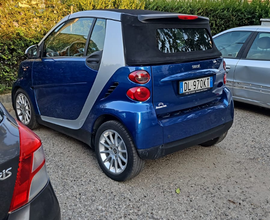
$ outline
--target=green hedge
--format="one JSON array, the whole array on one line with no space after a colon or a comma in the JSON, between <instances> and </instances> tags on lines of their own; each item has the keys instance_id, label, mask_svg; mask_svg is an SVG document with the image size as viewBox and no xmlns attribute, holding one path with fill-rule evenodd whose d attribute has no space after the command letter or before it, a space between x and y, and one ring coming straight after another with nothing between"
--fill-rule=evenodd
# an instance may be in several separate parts
<instances>
[{"instance_id":1,"label":"green hedge","mask_svg":"<svg viewBox=\"0 0 270 220\"><path fill-rule=\"evenodd\" d=\"M40 5L32 5L28 8L20 7L18 0L7 0L3 3L0 3L0 83L0 93L5 89L10 88L16 77L19 63L24 59L24 52L27 47L40 41L44 34L64 16L76 11L107 8L143 9L182 13L187 14L195 14L208 17L210 18L210 23L213 35L227 29L238 26L260 24L260 18L270 18L270 5L269 0L254 0L250 3L245 0L62 0L62 3L58 0L46 0L45 8L41 8Z\"/></svg>"}]
</instances>

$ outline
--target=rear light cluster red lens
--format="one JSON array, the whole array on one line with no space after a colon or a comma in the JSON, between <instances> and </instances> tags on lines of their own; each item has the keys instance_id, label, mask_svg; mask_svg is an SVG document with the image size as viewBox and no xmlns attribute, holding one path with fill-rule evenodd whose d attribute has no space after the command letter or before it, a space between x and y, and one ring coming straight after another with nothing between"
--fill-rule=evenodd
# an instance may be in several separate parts
<instances>
[{"instance_id":1,"label":"rear light cluster red lens","mask_svg":"<svg viewBox=\"0 0 270 220\"><path fill-rule=\"evenodd\" d=\"M139 84L147 84L145 83L149 82L150 78L150 76L148 72L143 70L138 70L140 71L135 71L131 73L130 72L129 78L131 81Z\"/></svg>"},{"instance_id":2,"label":"rear light cluster red lens","mask_svg":"<svg viewBox=\"0 0 270 220\"><path fill-rule=\"evenodd\" d=\"M178 18L182 20L194 20L198 18L198 16L192 15L178 15Z\"/></svg>"},{"instance_id":3,"label":"rear light cluster red lens","mask_svg":"<svg viewBox=\"0 0 270 220\"><path fill-rule=\"evenodd\" d=\"M223 59L223 67L225 71L224 78L223 76L224 86L226 83L227 78L226 74L227 76L226 71L226 63Z\"/></svg>"},{"instance_id":4,"label":"rear light cluster red lens","mask_svg":"<svg viewBox=\"0 0 270 220\"><path fill-rule=\"evenodd\" d=\"M150 98L151 94L148 88L141 86L137 87L134 87L128 90L127 92L127 96L131 99L137 101L142 101L140 102L146 101ZM138 70L129 74L129 79L133 82L137 84L145 84L149 82L150 80L150 75L147 71L143 70Z\"/></svg>"},{"instance_id":5,"label":"rear light cluster red lens","mask_svg":"<svg viewBox=\"0 0 270 220\"><path fill-rule=\"evenodd\" d=\"M44 167L45 161L45 157L41 143L40 139L28 128L19 122L17 122L19 126L20 140L20 149L19 164L15 186L11 203L10 212L24 205L29 202L29 200L33 198L36 194L36 186L30 186L32 185L36 185L32 180L40 170ZM48 178L47 173L45 168L45 175L43 172L47 182ZM41 185L45 183L39 181L39 184ZM35 191L35 193L32 192Z\"/></svg>"},{"instance_id":6,"label":"rear light cluster red lens","mask_svg":"<svg viewBox=\"0 0 270 220\"><path fill-rule=\"evenodd\" d=\"M134 87L130 89L127 92L127 96L133 100L140 101L147 101L150 97L150 92L148 88L144 87Z\"/></svg>"}]
</instances>

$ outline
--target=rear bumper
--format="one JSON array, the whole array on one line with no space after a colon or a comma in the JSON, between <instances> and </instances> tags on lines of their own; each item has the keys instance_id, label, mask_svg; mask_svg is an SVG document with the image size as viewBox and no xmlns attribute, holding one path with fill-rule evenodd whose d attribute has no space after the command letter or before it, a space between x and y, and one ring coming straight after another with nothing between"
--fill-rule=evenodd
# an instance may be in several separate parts
<instances>
[{"instance_id":1,"label":"rear bumper","mask_svg":"<svg viewBox=\"0 0 270 220\"><path fill-rule=\"evenodd\" d=\"M7 220L60 220L61 216L59 204L51 184L49 180L47 184L44 188L31 202L19 209L11 213L9 213Z\"/></svg>"},{"instance_id":2,"label":"rear bumper","mask_svg":"<svg viewBox=\"0 0 270 220\"><path fill-rule=\"evenodd\" d=\"M159 146L154 147L147 149L142 149L138 150L138 153L141 159L156 159L172 153L192 146L203 143L210 140L220 136L229 130L233 123L233 121L230 121L226 123L219 126L206 131L186 138L172 142Z\"/></svg>"}]
</instances>

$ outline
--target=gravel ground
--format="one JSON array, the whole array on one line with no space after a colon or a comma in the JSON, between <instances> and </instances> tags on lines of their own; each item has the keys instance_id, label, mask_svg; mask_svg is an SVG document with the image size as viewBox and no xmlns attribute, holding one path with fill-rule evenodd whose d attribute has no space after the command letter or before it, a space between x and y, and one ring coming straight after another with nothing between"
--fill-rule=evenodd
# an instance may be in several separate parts
<instances>
[{"instance_id":1,"label":"gravel ground","mask_svg":"<svg viewBox=\"0 0 270 220\"><path fill-rule=\"evenodd\" d=\"M146 162L144 170L132 180L122 183L115 182L104 175L98 165L93 151L86 145L69 137L44 127L34 130L42 139L46 155L48 172L53 186L60 202L63 220L96 219L208 219L244 219L261 219L266 220L270 219L270 110L236 103L235 116L235 121L224 141L210 148L205 148L197 146L172 154L160 159ZM179 193L175 193L177 189L181 189Z\"/></svg>"}]
</instances>

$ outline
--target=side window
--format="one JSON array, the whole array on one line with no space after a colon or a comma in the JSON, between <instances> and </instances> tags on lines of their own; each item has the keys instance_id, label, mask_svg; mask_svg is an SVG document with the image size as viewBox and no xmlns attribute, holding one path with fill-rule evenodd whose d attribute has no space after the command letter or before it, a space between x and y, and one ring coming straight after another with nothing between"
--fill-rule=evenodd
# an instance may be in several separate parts
<instances>
[{"instance_id":1,"label":"side window","mask_svg":"<svg viewBox=\"0 0 270 220\"><path fill-rule=\"evenodd\" d=\"M214 42L215 44L222 54L223 57L228 58L236 58L243 45L246 41L249 36L250 36L251 32L249 31L232 31L234 32L229 32L219 36L214 39Z\"/></svg>"},{"instance_id":2,"label":"side window","mask_svg":"<svg viewBox=\"0 0 270 220\"><path fill-rule=\"evenodd\" d=\"M270 60L270 33L258 33L258 34L253 43L248 53L246 58L248 59L259 60Z\"/></svg>"},{"instance_id":3,"label":"side window","mask_svg":"<svg viewBox=\"0 0 270 220\"><path fill-rule=\"evenodd\" d=\"M71 20L59 27L53 32L51 33L45 41L44 48L44 57L67 56L84 56L84 50L90 28L93 22L94 18L77 18Z\"/></svg>"},{"instance_id":4,"label":"side window","mask_svg":"<svg viewBox=\"0 0 270 220\"><path fill-rule=\"evenodd\" d=\"M87 55L89 55L93 53L94 52L98 51L102 51L104 46L105 35L106 27L106 20L102 19L97 19L93 30L91 36L87 52Z\"/></svg>"}]
</instances>

